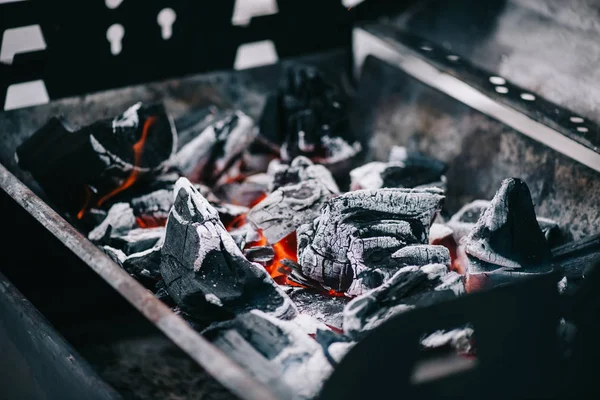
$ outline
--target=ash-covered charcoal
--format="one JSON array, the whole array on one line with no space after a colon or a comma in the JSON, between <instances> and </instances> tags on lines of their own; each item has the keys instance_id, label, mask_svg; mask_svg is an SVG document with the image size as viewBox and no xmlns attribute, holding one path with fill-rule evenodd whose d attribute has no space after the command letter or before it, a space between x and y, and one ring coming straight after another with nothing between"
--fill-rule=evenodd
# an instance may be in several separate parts
<instances>
[{"instance_id":1,"label":"ash-covered charcoal","mask_svg":"<svg viewBox=\"0 0 600 400\"><path fill-rule=\"evenodd\" d=\"M221 119L209 125L201 133L180 149L174 157L172 163L187 177L192 181L205 183L213 185L218 179L242 153L253 140L256 135L256 131L253 120L241 111L236 111L226 115Z\"/></svg>"},{"instance_id":2,"label":"ash-covered charcoal","mask_svg":"<svg viewBox=\"0 0 600 400\"><path fill-rule=\"evenodd\" d=\"M271 192L283 186L296 184L305 181L313 179L318 181L324 185L331 193L339 193L340 191L330 171L324 166L319 164L315 164L309 159L303 156L297 156L289 165L276 160L270 163L267 173L273 177L269 190Z\"/></svg>"},{"instance_id":3,"label":"ash-covered charcoal","mask_svg":"<svg viewBox=\"0 0 600 400\"><path fill-rule=\"evenodd\" d=\"M481 216L471 233L464 240L465 253L487 263L500 267L514 268L544 266L550 263L551 257L550 249L547 241L537 222L534 208L529 189L524 182L516 178L510 178L503 181L501 187L494 197L489 206Z\"/></svg>"},{"instance_id":4,"label":"ash-covered charcoal","mask_svg":"<svg viewBox=\"0 0 600 400\"><path fill-rule=\"evenodd\" d=\"M447 266L440 264L432 264L421 267L411 266L402 268L391 278L381 286L354 299L348 303L344 310L344 321L343 325L344 333L354 339L360 339L369 331L377 327L393 316L414 308L426 306L458 296L464 293L464 286L460 275L454 272L449 272Z\"/></svg>"},{"instance_id":5,"label":"ash-covered charcoal","mask_svg":"<svg viewBox=\"0 0 600 400\"><path fill-rule=\"evenodd\" d=\"M258 183L244 180L240 182L230 182L216 187L214 191L216 196L224 202L246 207L251 207L264 198L267 192L267 187L261 183Z\"/></svg>"},{"instance_id":6,"label":"ash-covered charcoal","mask_svg":"<svg viewBox=\"0 0 600 400\"><path fill-rule=\"evenodd\" d=\"M321 345L311 338L294 321L282 321L255 310L238 316L230 321L215 324L202 332L205 337L245 369L253 377L272 389L278 397L294 399L312 399L316 397L325 381L333 371L333 367L324 353Z\"/></svg>"},{"instance_id":7,"label":"ash-covered charcoal","mask_svg":"<svg viewBox=\"0 0 600 400\"><path fill-rule=\"evenodd\" d=\"M467 254L464 262L466 266L465 281L465 290L469 293L485 289L490 289L499 286L514 283L520 280L537 276L541 274L547 274L552 272L552 266L550 263L541 265L525 266L518 268L508 268L485 262L478 259Z\"/></svg>"},{"instance_id":8,"label":"ash-covered charcoal","mask_svg":"<svg viewBox=\"0 0 600 400\"><path fill-rule=\"evenodd\" d=\"M105 219L95 228L88 234L88 239L94 243L98 243L104 240L109 240L112 235L116 235L125 234L129 231L137 227L136 219L132 207L127 203L115 203L109 210Z\"/></svg>"},{"instance_id":9,"label":"ash-covered charcoal","mask_svg":"<svg viewBox=\"0 0 600 400\"><path fill-rule=\"evenodd\" d=\"M295 66L287 70L277 92L267 100L261 119L260 129L263 136L281 144L281 157L283 161L289 162L299 155L304 155L316 162L334 168L339 167L358 154L362 148L360 142L355 139L349 124L347 100L339 88L326 81L323 75L313 66Z\"/></svg>"},{"instance_id":10,"label":"ash-covered charcoal","mask_svg":"<svg viewBox=\"0 0 600 400\"><path fill-rule=\"evenodd\" d=\"M405 148L398 147L394 147L391 153L390 162L373 162L365 164L355 169L350 172L351 182L350 190L389 188L413 188L421 186L438 186L445 187L445 178L444 174L447 169L447 165L440 161L426 156L420 153L407 152Z\"/></svg>"},{"instance_id":11,"label":"ash-covered charcoal","mask_svg":"<svg viewBox=\"0 0 600 400\"><path fill-rule=\"evenodd\" d=\"M296 305L300 313L308 315L325 324L331 327L341 330L343 321L343 310L345 306L351 299L345 296L334 296L308 288L296 287L289 287L286 291L289 296Z\"/></svg>"},{"instance_id":12,"label":"ash-covered charcoal","mask_svg":"<svg viewBox=\"0 0 600 400\"><path fill-rule=\"evenodd\" d=\"M195 138L213 123L231 114L231 110L223 110L214 105L210 105L210 106L188 111L174 121L178 134L178 138L179 148L183 147Z\"/></svg>"},{"instance_id":13,"label":"ash-covered charcoal","mask_svg":"<svg viewBox=\"0 0 600 400\"><path fill-rule=\"evenodd\" d=\"M116 249L106 245L105 245L101 247L101 249L106 254L116 263L122 267L123 263L127 257L127 256L122 250Z\"/></svg>"},{"instance_id":14,"label":"ash-covered charcoal","mask_svg":"<svg viewBox=\"0 0 600 400\"><path fill-rule=\"evenodd\" d=\"M356 343L349 337L340 333L335 332L331 330L319 329L316 331L315 340L322 346L324 353L330 362L334 367L338 364L346 354Z\"/></svg>"},{"instance_id":15,"label":"ash-covered charcoal","mask_svg":"<svg viewBox=\"0 0 600 400\"><path fill-rule=\"evenodd\" d=\"M473 336L474 332L473 328L468 326L449 330L440 330L426 336L421 341L421 345L427 349L435 349L443 347L450 347L456 350L460 354L471 354L473 351Z\"/></svg>"},{"instance_id":16,"label":"ash-covered charcoal","mask_svg":"<svg viewBox=\"0 0 600 400\"><path fill-rule=\"evenodd\" d=\"M244 255L249 261L254 262L260 264L264 266L270 265L273 261L275 257L275 253L272 246L259 246L255 247L252 247L248 249L244 250Z\"/></svg>"},{"instance_id":17,"label":"ash-covered charcoal","mask_svg":"<svg viewBox=\"0 0 600 400\"><path fill-rule=\"evenodd\" d=\"M413 244L428 244L429 228L442 206L444 197L440 189L380 189L371 190L353 191L331 199L325 203L318 218L311 224L303 225L297 229L298 243L298 259L303 275L337 292L346 292L349 296L358 295L381 284L395 273L402 265L390 256L403 247Z\"/></svg>"},{"instance_id":18,"label":"ash-covered charcoal","mask_svg":"<svg viewBox=\"0 0 600 400\"><path fill-rule=\"evenodd\" d=\"M66 211L75 212L81 208L84 203L89 202L90 187L95 188L95 201L99 206L110 197L132 185L137 179L161 169L177 148L177 136L172 122L162 104L144 106L138 102L120 115L113 119L101 120L77 130L72 130L63 119L53 117L17 149L18 164L21 168L31 173L47 194L58 206Z\"/></svg>"},{"instance_id":19,"label":"ash-covered charcoal","mask_svg":"<svg viewBox=\"0 0 600 400\"><path fill-rule=\"evenodd\" d=\"M100 248L114 261L118 264L143 285L150 290L155 290L157 282L161 279L160 270L159 270L161 255L161 247L157 246L141 252L128 255L121 250L105 245Z\"/></svg>"},{"instance_id":20,"label":"ash-covered charcoal","mask_svg":"<svg viewBox=\"0 0 600 400\"><path fill-rule=\"evenodd\" d=\"M172 188L165 188L147 193L131 199L129 202L137 218L139 224L143 227L149 227L163 226L168 216L171 207L173 203L173 199Z\"/></svg>"},{"instance_id":21,"label":"ash-covered charcoal","mask_svg":"<svg viewBox=\"0 0 600 400\"><path fill-rule=\"evenodd\" d=\"M231 236L239 249L244 249L247 243L258 242L261 238L260 234L256 230L256 229L249 224L243 224L242 226L233 228L228 231Z\"/></svg>"},{"instance_id":22,"label":"ash-covered charcoal","mask_svg":"<svg viewBox=\"0 0 600 400\"><path fill-rule=\"evenodd\" d=\"M186 178L180 178L176 184L174 192L175 201L167 223L165 240L162 248L161 273L165 281L168 292L181 309L192 315L204 316L212 311L225 313L229 315L242 313L254 309L259 309L279 318L292 318L298 312L290 299L278 286L260 265L249 262L244 256L219 219L218 213Z\"/></svg>"},{"instance_id":23,"label":"ash-covered charcoal","mask_svg":"<svg viewBox=\"0 0 600 400\"><path fill-rule=\"evenodd\" d=\"M125 254L129 255L134 253L138 253L149 249L155 246L161 246L165 236L165 227L156 227L154 228L140 228L132 229L123 234L120 234L113 231L110 236L109 242L112 247L122 250Z\"/></svg>"},{"instance_id":24,"label":"ash-covered charcoal","mask_svg":"<svg viewBox=\"0 0 600 400\"><path fill-rule=\"evenodd\" d=\"M270 194L250 210L246 217L248 221L261 231L269 244L277 243L292 233L301 225L311 222L317 217L322 206L333 194L322 182L316 179L311 179L292 185L288 185L281 187Z\"/></svg>"},{"instance_id":25,"label":"ash-covered charcoal","mask_svg":"<svg viewBox=\"0 0 600 400\"><path fill-rule=\"evenodd\" d=\"M432 264L442 264L450 267L451 262L449 250L446 247L438 245L412 245L401 248L390 256L403 266L416 266Z\"/></svg>"}]
</instances>

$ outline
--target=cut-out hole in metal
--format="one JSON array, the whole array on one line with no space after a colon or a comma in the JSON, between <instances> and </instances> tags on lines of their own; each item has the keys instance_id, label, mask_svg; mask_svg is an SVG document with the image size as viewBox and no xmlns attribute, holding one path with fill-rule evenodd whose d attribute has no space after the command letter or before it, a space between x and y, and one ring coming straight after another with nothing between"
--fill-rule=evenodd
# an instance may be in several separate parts
<instances>
[{"instance_id":1,"label":"cut-out hole in metal","mask_svg":"<svg viewBox=\"0 0 600 400\"><path fill-rule=\"evenodd\" d=\"M234 10L231 21L232 25L239 26L247 26L253 17L271 15L278 13L278 5L276 0L235 0Z\"/></svg>"},{"instance_id":2,"label":"cut-out hole in metal","mask_svg":"<svg viewBox=\"0 0 600 400\"><path fill-rule=\"evenodd\" d=\"M575 116L571 116L573 117L570 117L570 121L577 124L585 122L584 121L584 119L580 117Z\"/></svg>"},{"instance_id":3,"label":"cut-out hole in metal","mask_svg":"<svg viewBox=\"0 0 600 400\"><path fill-rule=\"evenodd\" d=\"M171 38L173 32L172 28L174 23L176 20L176 14L174 10L170 8L163 8L159 13L157 17L157 22L161 27L161 35L163 40L167 40Z\"/></svg>"},{"instance_id":4,"label":"cut-out hole in metal","mask_svg":"<svg viewBox=\"0 0 600 400\"><path fill-rule=\"evenodd\" d=\"M496 76L491 76L489 79L489 81L493 84L498 85L502 85L506 84L506 80L504 78Z\"/></svg>"},{"instance_id":5,"label":"cut-out hole in metal","mask_svg":"<svg viewBox=\"0 0 600 400\"><path fill-rule=\"evenodd\" d=\"M502 86L498 86L494 89L499 93L504 94L508 93L509 89L506 87Z\"/></svg>"},{"instance_id":6,"label":"cut-out hole in metal","mask_svg":"<svg viewBox=\"0 0 600 400\"><path fill-rule=\"evenodd\" d=\"M46 43L39 25L30 25L16 28L6 29L3 34L0 49L0 62L8 64L12 64L15 55L19 53L23 53L42 50L46 50Z\"/></svg>"},{"instance_id":7,"label":"cut-out hole in metal","mask_svg":"<svg viewBox=\"0 0 600 400\"><path fill-rule=\"evenodd\" d=\"M107 31L106 36L107 39L110 43L111 48L111 52L113 55L117 55L121 53L122 49L122 40L124 36L125 29L122 25L117 23L110 26Z\"/></svg>"},{"instance_id":8,"label":"cut-out hole in metal","mask_svg":"<svg viewBox=\"0 0 600 400\"><path fill-rule=\"evenodd\" d=\"M447 58L450 61L458 61L460 57L456 55L448 55Z\"/></svg>"},{"instance_id":9,"label":"cut-out hole in metal","mask_svg":"<svg viewBox=\"0 0 600 400\"><path fill-rule=\"evenodd\" d=\"M590 130L586 127L582 127L584 126L580 127L577 127L577 131L582 133L586 133Z\"/></svg>"},{"instance_id":10,"label":"cut-out hole in metal","mask_svg":"<svg viewBox=\"0 0 600 400\"><path fill-rule=\"evenodd\" d=\"M120 4L125 0L105 0L105 4L107 8L111 9L115 9L120 6Z\"/></svg>"},{"instance_id":11,"label":"cut-out hole in metal","mask_svg":"<svg viewBox=\"0 0 600 400\"><path fill-rule=\"evenodd\" d=\"M5 102L4 110L10 110L37 105L49 103L49 98L46 87L43 80L34 80L36 81L24 82L10 85L7 90Z\"/></svg>"},{"instance_id":12,"label":"cut-out hole in metal","mask_svg":"<svg viewBox=\"0 0 600 400\"><path fill-rule=\"evenodd\" d=\"M273 42L269 40L261 41L243 44L238 47L234 64L234 69L238 70L273 64L278 61L278 56Z\"/></svg>"},{"instance_id":13,"label":"cut-out hole in metal","mask_svg":"<svg viewBox=\"0 0 600 400\"><path fill-rule=\"evenodd\" d=\"M523 93L519 96L524 100L529 101L534 101L536 99L535 96L529 93Z\"/></svg>"}]
</instances>

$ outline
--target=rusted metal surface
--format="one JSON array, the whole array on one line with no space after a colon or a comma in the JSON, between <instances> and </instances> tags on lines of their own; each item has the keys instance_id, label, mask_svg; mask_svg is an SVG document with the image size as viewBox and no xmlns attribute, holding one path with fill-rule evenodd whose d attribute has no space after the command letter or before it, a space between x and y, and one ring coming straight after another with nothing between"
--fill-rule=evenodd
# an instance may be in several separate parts
<instances>
[{"instance_id":1,"label":"rusted metal surface","mask_svg":"<svg viewBox=\"0 0 600 400\"><path fill-rule=\"evenodd\" d=\"M101 380L81 357L49 324L45 319L1 273L0 276L0 389L1 397L7 399L31 399L52 398L70 400L86 399L95 400L112 400L121 399L120 395Z\"/></svg>"}]
</instances>

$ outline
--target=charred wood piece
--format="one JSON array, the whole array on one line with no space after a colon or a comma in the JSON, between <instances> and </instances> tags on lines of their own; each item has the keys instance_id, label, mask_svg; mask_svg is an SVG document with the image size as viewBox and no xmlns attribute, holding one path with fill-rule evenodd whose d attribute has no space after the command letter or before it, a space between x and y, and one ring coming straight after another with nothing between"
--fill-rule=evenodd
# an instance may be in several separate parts
<instances>
[{"instance_id":1,"label":"charred wood piece","mask_svg":"<svg viewBox=\"0 0 600 400\"><path fill-rule=\"evenodd\" d=\"M136 216L142 219L146 218L147 219L151 218L157 221L166 221L173 202L172 186L171 188L157 190L134 198L130 200L130 204Z\"/></svg>"},{"instance_id":2,"label":"charred wood piece","mask_svg":"<svg viewBox=\"0 0 600 400\"><path fill-rule=\"evenodd\" d=\"M256 247L252 247L248 249L244 250L244 255L249 261L257 263L264 266L270 265L273 261L275 256L274 250L272 246L258 246Z\"/></svg>"},{"instance_id":3,"label":"charred wood piece","mask_svg":"<svg viewBox=\"0 0 600 400\"><path fill-rule=\"evenodd\" d=\"M102 246L101 249L118 264L143 285L150 290L155 291L157 282L161 280L160 269L161 250L159 246L137 253L128 256L122 251L109 246Z\"/></svg>"},{"instance_id":4,"label":"charred wood piece","mask_svg":"<svg viewBox=\"0 0 600 400\"><path fill-rule=\"evenodd\" d=\"M310 179L294 185L283 186L273 192L251 209L247 216L248 221L261 231L269 244L277 243L293 232L301 225L313 221L319 214L320 209L327 199L333 195L326 186L316 179Z\"/></svg>"},{"instance_id":5,"label":"charred wood piece","mask_svg":"<svg viewBox=\"0 0 600 400\"><path fill-rule=\"evenodd\" d=\"M403 266L419 266L431 264L442 264L450 267L451 262L449 250L446 247L437 245L413 245L411 246L407 246L400 249L390 256Z\"/></svg>"},{"instance_id":6,"label":"charred wood piece","mask_svg":"<svg viewBox=\"0 0 600 400\"><path fill-rule=\"evenodd\" d=\"M304 275L330 289L350 295L358 295L381 284L395 273L402 265L390 256L407 245L428 243L429 229L436 215L442 207L444 196L439 189L380 189L355 191L330 199L324 205L318 218L311 224L302 225L297 231L298 239L298 259Z\"/></svg>"},{"instance_id":7,"label":"charred wood piece","mask_svg":"<svg viewBox=\"0 0 600 400\"><path fill-rule=\"evenodd\" d=\"M275 160L269 164L269 168L267 173L274 177L268 191L273 191L283 186L295 184L312 179L320 181L331 193L339 193L340 191L330 171L324 166L319 164L315 164L309 159L303 156L298 156L288 165Z\"/></svg>"},{"instance_id":8,"label":"charred wood piece","mask_svg":"<svg viewBox=\"0 0 600 400\"><path fill-rule=\"evenodd\" d=\"M19 167L31 173L47 194L58 206L66 211L75 212L85 203L89 195L88 187L95 188L98 196L104 196L123 184L131 175L140 178L161 169L177 148L177 137L172 121L162 104L144 106L138 102L116 118L101 120L76 130L69 127L64 119L53 117L16 150Z\"/></svg>"},{"instance_id":9,"label":"charred wood piece","mask_svg":"<svg viewBox=\"0 0 600 400\"><path fill-rule=\"evenodd\" d=\"M203 316L211 311L233 315L243 313L253 309L258 309L280 318L291 318L297 314L295 306L261 266L250 262L246 259L219 219L218 213L186 178L180 178L175 187L174 194L175 200L167 223L165 240L162 249L161 274L165 281L168 292L181 309L192 315Z\"/></svg>"},{"instance_id":10,"label":"charred wood piece","mask_svg":"<svg viewBox=\"0 0 600 400\"><path fill-rule=\"evenodd\" d=\"M88 234L88 239L96 244L105 241L109 241L112 235L116 235L125 234L129 231L137 227L136 219L132 207L127 203L115 203L109 210L105 219L95 228Z\"/></svg>"},{"instance_id":11,"label":"charred wood piece","mask_svg":"<svg viewBox=\"0 0 600 400\"><path fill-rule=\"evenodd\" d=\"M242 153L253 140L256 135L256 130L252 119L240 111L227 114L224 118L213 123L207 127L193 139L181 148L174 157L172 163L187 177L192 181L205 183L210 185L214 184Z\"/></svg>"},{"instance_id":12,"label":"charred wood piece","mask_svg":"<svg viewBox=\"0 0 600 400\"><path fill-rule=\"evenodd\" d=\"M333 369L320 344L307 335L302 328L292 321L282 321L256 310L238 316L233 320L213 325L201 333L210 341L244 368L249 374L269 387L281 398L300 399L312 399L316 397L325 381L331 373Z\"/></svg>"},{"instance_id":13,"label":"charred wood piece","mask_svg":"<svg viewBox=\"0 0 600 400\"><path fill-rule=\"evenodd\" d=\"M529 189L524 182L516 178L510 178L503 181L501 186L488 207L479 219L471 233L464 240L465 252L471 256L485 262L499 267L514 268L542 266L550 263L551 258L550 247L537 221L534 208Z\"/></svg>"},{"instance_id":14,"label":"charred wood piece","mask_svg":"<svg viewBox=\"0 0 600 400\"><path fill-rule=\"evenodd\" d=\"M109 240L110 246L122 250L127 255L142 252L156 246L161 246L165 236L165 227L157 227L155 228L138 228L130 230L124 234L118 234L112 232Z\"/></svg>"},{"instance_id":15,"label":"charred wood piece","mask_svg":"<svg viewBox=\"0 0 600 400\"><path fill-rule=\"evenodd\" d=\"M464 286L460 275L454 272L449 272L447 266L440 264L431 264L422 267L412 266L402 268L381 286L354 299L347 304L344 310L344 333L356 340L361 338L369 331L377 327L393 316L417 307L425 306L456 297L464 293Z\"/></svg>"},{"instance_id":16,"label":"charred wood piece","mask_svg":"<svg viewBox=\"0 0 600 400\"><path fill-rule=\"evenodd\" d=\"M262 135L277 143L281 143L281 157L283 161L289 162L299 155L303 155L318 163L331 166L340 165L357 155L362 149L361 144L353 137L348 118L347 99L337 87L326 80L316 68L308 66L295 66L287 70L277 92L268 98L261 117L260 128Z\"/></svg>"}]
</instances>

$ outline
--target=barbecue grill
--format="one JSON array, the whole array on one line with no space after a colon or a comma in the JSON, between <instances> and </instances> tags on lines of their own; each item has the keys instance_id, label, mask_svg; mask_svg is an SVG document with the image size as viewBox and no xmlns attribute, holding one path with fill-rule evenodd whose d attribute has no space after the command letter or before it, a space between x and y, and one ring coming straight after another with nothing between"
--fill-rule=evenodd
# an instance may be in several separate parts
<instances>
[{"instance_id":1,"label":"barbecue grill","mask_svg":"<svg viewBox=\"0 0 600 400\"><path fill-rule=\"evenodd\" d=\"M581 84L575 75L556 78L556 86L536 80L539 63L548 63L579 51L558 40L567 34L579 37L590 58L579 74L591 77L595 47L587 42L597 32L596 20L587 14L598 7L582 0L566 15L546 1L547 8L528 1L495 1L484 6L465 0L446 4L436 1L391 7L368 1L350 9L339 4L279 4L278 14L254 17L249 26L218 25L218 20L230 22L236 1L217 6L215 22L203 15L206 25L198 29L191 15L202 14L202 8L182 2L169 6L177 12L171 44L158 38L156 69L143 68L154 42L144 40L160 28L142 27L123 43L122 59L112 55L104 37L93 42L105 52L86 62L82 55L65 57L61 73L53 55L66 55L62 36L83 23L40 23L49 43L46 52L16 55L12 66L3 66L2 89L16 82L43 78L52 101L44 105L7 111L0 115L0 200L8 220L2 246L5 257L0 277L0 332L5 348L2 385L9 398L204 398L208 398L283 399L295 396L287 388L264 383L195 329L81 233L76 221L68 220L31 174L19 167L15 150L50 118L61 113L80 126L121 113L132 104L162 102L175 121L189 112L212 105L240 110L257 121L287 66L314 64L352 98L351 125L368 149L368 158L384 162L392 145L400 144L447 162L447 211L454 213L471 200L491 199L505 177L516 176L527 182L538 213L559 223L565 246L553 248L553 256L559 268L547 273L526 273L509 283L399 315L382 324L350 350L324 384L319 398L328 399L390 395L420 398L451 397L524 397L565 398L599 391L592 374L597 351L598 272L594 267L599 248L600 160L597 112L598 92ZM477 351L475 359L430 353L425 357L419 352L419 338L426 332L455 328L466 324L474 326ZM270 37L282 61L247 69L230 70L240 44ZM516 20L522 22L523 34L539 35L540 19L547 22L542 33L557 37L557 49L527 53L527 44L508 45L505 41ZM138 12L155 16L162 8L158 1L143 7L127 1L113 10L101 5L102 18L108 19L121 8L123 20ZM323 9L311 32L284 34L292 16L314 14L311 10ZM556 284L563 276L583 278L573 290L559 295ZM79 68L101 77L63 80ZM190 55L190 43L199 37L208 50ZM26 3L9 3L10 9L22 22ZM328 52L315 52L322 37L326 37ZM532 65L531 75L515 67L519 62ZM576 25L589 27L577 36ZM277 33L267 36L270 23ZM585 100L573 94L585 90ZM221 35L222 49L213 42Z\"/></svg>"}]
</instances>

